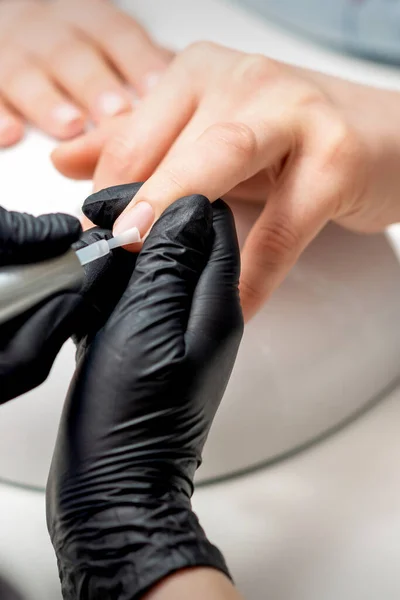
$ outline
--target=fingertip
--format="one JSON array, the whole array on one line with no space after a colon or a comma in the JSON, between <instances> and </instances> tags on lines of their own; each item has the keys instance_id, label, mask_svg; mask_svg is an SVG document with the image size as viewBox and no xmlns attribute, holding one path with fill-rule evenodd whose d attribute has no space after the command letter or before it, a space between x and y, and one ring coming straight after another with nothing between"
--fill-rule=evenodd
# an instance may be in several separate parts
<instances>
[{"instance_id":1,"label":"fingertip","mask_svg":"<svg viewBox=\"0 0 400 600\"><path fill-rule=\"evenodd\" d=\"M55 106L50 114L48 127L51 134L58 139L63 140L68 140L84 132L86 123L86 119L83 113L79 109L72 105L66 103Z\"/></svg>"},{"instance_id":2,"label":"fingertip","mask_svg":"<svg viewBox=\"0 0 400 600\"><path fill-rule=\"evenodd\" d=\"M53 136L57 139L62 142L64 141L68 141L84 133L85 129L85 123L84 119L80 119L61 127L54 128Z\"/></svg>"},{"instance_id":3,"label":"fingertip","mask_svg":"<svg viewBox=\"0 0 400 600\"><path fill-rule=\"evenodd\" d=\"M96 128L73 139L60 144L52 153L51 157L54 165L59 172L67 177L74 179L85 179L96 178L95 174L96 168L105 144L109 138L118 127L122 126L127 117L125 115L111 119L103 125Z\"/></svg>"},{"instance_id":4,"label":"fingertip","mask_svg":"<svg viewBox=\"0 0 400 600\"><path fill-rule=\"evenodd\" d=\"M50 159L54 167L61 172L62 172L64 156L64 149L62 144L51 151L50 155Z\"/></svg>"},{"instance_id":5,"label":"fingertip","mask_svg":"<svg viewBox=\"0 0 400 600\"><path fill-rule=\"evenodd\" d=\"M79 179L79 162L76 157L69 155L68 150L66 150L62 147L59 147L52 151L50 156L53 166L64 176L68 178L75 179Z\"/></svg>"},{"instance_id":6,"label":"fingertip","mask_svg":"<svg viewBox=\"0 0 400 600\"><path fill-rule=\"evenodd\" d=\"M89 179L93 175L97 160L89 155L85 150L85 145L84 138L78 138L70 142L66 142L61 144L51 152L50 158L55 168L63 175L68 178L79 180Z\"/></svg>"},{"instance_id":7,"label":"fingertip","mask_svg":"<svg viewBox=\"0 0 400 600\"><path fill-rule=\"evenodd\" d=\"M24 136L25 132L25 128L23 124L17 117L11 116L4 116L0 117L0 147L6 148L12 146L21 141Z\"/></svg>"}]
</instances>

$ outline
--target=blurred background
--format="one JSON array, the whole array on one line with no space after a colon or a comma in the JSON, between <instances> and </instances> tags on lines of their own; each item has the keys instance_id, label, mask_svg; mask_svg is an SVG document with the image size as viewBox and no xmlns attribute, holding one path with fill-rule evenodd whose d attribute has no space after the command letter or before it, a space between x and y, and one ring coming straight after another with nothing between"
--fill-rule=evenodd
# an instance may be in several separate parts
<instances>
[{"instance_id":1,"label":"blurred background","mask_svg":"<svg viewBox=\"0 0 400 600\"><path fill-rule=\"evenodd\" d=\"M377 600L397 600L400 596L398 569L400 557L400 481L397 464L400 451L400 236L396 225L385 234L362 237L331 226L312 244L274 298L248 326L233 377L206 448L204 464L199 473L194 505L208 534L223 551L246 600ZM258 52L280 60L381 87L400 90L400 0L208 0L124 0L118 6L136 17L163 46L179 51L193 41L206 39L250 52ZM46 528L44 490L62 404L74 364L73 345L68 342L44 386L0 408L0 575L8 582L0 590L1 600L57 600L61 598L56 565ZM91 190L91 183L68 181L53 169L47 156L56 143L32 127L24 141L0 153L3 206L37 213L60 210L78 214L80 205ZM239 237L243 241L256 216L252 208L235 207Z\"/></svg>"},{"instance_id":2,"label":"blurred background","mask_svg":"<svg viewBox=\"0 0 400 600\"><path fill-rule=\"evenodd\" d=\"M381 60L385 62L390 61L396 62L400 58L399 35L400 3L395 0L339 0L332 2L313 0L237 0L238 4L246 4L256 10L259 14L276 21L303 35L319 41L326 45L331 45L341 50Z\"/></svg>"}]
</instances>

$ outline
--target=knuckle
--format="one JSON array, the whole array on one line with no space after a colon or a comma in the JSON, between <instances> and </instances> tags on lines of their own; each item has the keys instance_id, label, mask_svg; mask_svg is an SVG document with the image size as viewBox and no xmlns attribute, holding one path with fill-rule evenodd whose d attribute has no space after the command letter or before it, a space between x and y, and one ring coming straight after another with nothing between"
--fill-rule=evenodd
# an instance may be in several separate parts
<instances>
[{"instance_id":1,"label":"knuckle","mask_svg":"<svg viewBox=\"0 0 400 600\"><path fill-rule=\"evenodd\" d=\"M83 70L79 79L79 86L77 85L76 89L76 93L82 94L82 98L88 102L90 98L100 90L102 90L105 88L107 81L107 77L102 73L96 70L87 69Z\"/></svg>"},{"instance_id":2,"label":"knuckle","mask_svg":"<svg viewBox=\"0 0 400 600\"><path fill-rule=\"evenodd\" d=\"M107 45L111 48L130 49L135 48L142 42L148 41L147 37L142 29L134 21L125 18L125 15L113 14L110 19L102 23L96 25L99 37L103 39L107 40Z\"/></svg>"},{"instance_id":3,"label":"knuckle","mask_svg":"<svg viewBox=\"0 0 400 600\"><path fill-rule=\"evenodd\" d=\"M297 255L301 246L301 240L299 235L295 230L287 217L275 217L272 221L263 223L259 228L258 233L257 245L259 254L266 267L276 266L291 260L294 255Z\"/></svg>"},{"instance_id":4,"label":"knuckle","mask_svg":"<svg viewBox=\"0 0 400 600\"><path fill-rule=\"evenodd\" d=\"M210 127L209 131L217 140L228 147L230 151L233 151L248 160L252 158L257 153L257 141L256 136L251 127L244 123L240 122L221 122Z\"/></svg>"},{"instance_id":5,"label":"knuckle","mask_svg":"<svg viewBox=\"0 0 400 600\"><path fill-rule=\"evenodd\" d=\"M316 86L302 80L296 79L298 92L296 101L295 102L296 110L302 109L306 111L308 110L312 115L315 111L324 115L326 114L327 110L330 110L330 105L326 96L323 91Z\"/></svg>"},{"instance_id":6,"label":"knuckle","mask_svg":"<svg viewBox=\"0 0 400 600\"><path fill-rule=\"evenodd\" d=\"M333 205L337 204L338 210L344 201L353 203L363 191L367 177L367 166L368 162L367 149L360 135L342 119L336 117L332 121L320 159L320 168L321 172L330 174L331 188L331 199Z\"/></svg>"},{"instance_id":7,"label":"knuckle","mask_svg":"<svg viewBox=\"0 0 400 600\"><path fill-rule=\"evenodd\" d=\"M331 173L333 183L330 194L327 194L327 201L331 195L331 202L337 213L339 213L344 205L351 206L357 204L363 193L367 179L367 164L368 164L366 148L359 134L345 123L338 123L333 129L329 137L323 160L323 170Z\"/></svg>"},{"instance_id":8,"label":"knuckle","mask_svg":"<svg viewBox=\"0 0 400 600\"><path fill-rule=\"evenodd\" d=\"M330 103L324 95L317 90L303 97L301 104L307 108L307 113L311 115L311 119L308 123L308 127L318 141L321 162L323 167L328 168L346 168L346 165L353 166L354 161L360 161L365 155L365 146L360 135L354 127L347 121L345 117L332 107Z\"/></svg>"},{"instance_id":9,"label":"knuckle","mask_svg":"<svg viewBox=\"0 0 400 600\"><path fill-rule=\"evenodd\" d=\"M244 309L250 309L254 306L261 304L265 297L265 291L263 287L258 282L258 284L244 277L242 277L240 281L240 296L242 304Z\"/></svg>"},{"instance_id":10,"label":"knuckle","mask_svg":"<svg viewBox=\"0 0 400 600\"><path fill-rule=\"evenodd\" d=\"M13 37L16 32L21 26L28 22L30 22L39 14L42 8L39 3L33 3L28 0L21 0L18 2L8 2L5 11L2 11L1 18L1 31L7 36L11 29Z\"/></svg>"},{"instance_id":11,"label":"knuckle","mask_svg":"<svg viewBox=\"0 0 400 600\"><path fill-rule=\"evenodd\" d=\"M106 144L102 154L102 159L115 174L124 174L129 173L132 168L133 162L133 150L127 138L121 135L117 135L112 138L112 140Z\"/></svg>"},{"instance_id":12,"label":"knuckle","mask_svg":"<svg viewBox=\"0 0 400 600\"><path fill-rule=\"evenodd\" d=\"M189 45L181 52L176 55L173 62L175 68L184 73L184 76L196 82L196 88L202 82L205 75L208 77L212 74L218 72L220 77L221 71L221 67L225 62L227 56L231 51L219 45L209 41L198 41Z\"/></svg>"},{"instance_id":13,"label":"knuckle","mask_svg":"<svg viewBox=\"0 0 400 600\"><path fill-rule=\"evenodd\" d=\"M25 87L27 82L31 82L32 70L30 64L21 60L22 61L13 69L6 70L1 74L0 81L0 88L6 96L10 96L12 97L18 94L21 94ZM37 89L31 86L30 93L31 98L35 99L37 96Z\"/></svg>"},{"instance_id":14,"label":"knuckle","mask_svg":"<svg viewBox=\"0 0 400 600\"><path fill-rule=\"evenodd\" d=\"M67 27L58 37L56 42L52 41L51 50L46 57L46 62L55 69L59 69L64 68L65 64L72 63L80 59L80 51L83 44L73 30Z\"/></svg>"},{"instance_id":15,"label":"knuckle","mask_svg":"<svg viewBox=\"0 0 400 600\"><path fill-rule=\"evenodd\" d=\"M24 71L28 68L29 63L28 58L24 50L17 44L6 41L4 42L0 42L0 54L1 58L0 63L0 76L2 83L6 84L10 81L14 79L15 74Z\"/></svg>"},{"instance_id":16,"label":"knuckle","mask_svg":"<svg viewBox=\"0 0 400 600\"><path fill-rule=\"evenodd\" d=\"M182 52L182 57L189 56L197 58L203 58L216 51L220 47L213 42L200 40L192 43Z\"/></svg>"},{"instance_id":17,"label":"knuckle","mask_svg":"<svg viewBox=\"0 0 400 600\"><path fill-rule=\"evenodd\" d=\"M211 42L205 41L198 41L191 44L175 57L174 62L175 67L182 71L185 75L185 77L193 78L195 73L202 73L208 66L213 59L209 57L215 56L217 45Z\"/></svg>"},{"instance_id":18,"label":"knuckle","mask_svg":"<svg viewBox=\"0 0 400 600\"><path fill-rule=\"evenodd\" d=\"M344 117L332 107L328 99L316 96L307 108L311 119L306 121L309 139L312 140L313 153L315 157L316 177L319 182L320 197L324 196L323 202L335 214L340 214L344 205L352 205L357 202L364 192L368 175L369 151L359 132Z\"/></svg>"},{"instance_id":19,"label":"knuckle","mask_svg":"<svg viewBox=\"0 0 400 600\"><path fill-rule=\"evenodd\" d=\"M344 121L340 119L336 119L332 126L328 137L326 149L326 159L328 163L333 165L340 164L346 164L361 155L363 150L360 138L352 128Z\"/></svg>"},{"instance_id":20,"label":"knuckle","mask_svg":"<svg viewBox=\"0 0 400 600\"><path fill-rule=\"evenodd\" d=\"M247 55L239 61L237 68L237 75L240 81L245 81L247 87L258 87L272 84L280 78L284 69L283 65L274 60L258 54L254 54L252 55Z\"/></svg>"},{"instance_id":21,"label":"knuckle","mask_svg":"<svg viewBox=\"0 0 400 600\"><path fill-rule=\"evenodd\" d=\"M161 177L166 183L167 185L172 186L178 190L178 194L182 192L182 195L186 195L187 193L182 176L177 169L172 166L165 166L160 173Z\"/></svg>"}]
</instances>

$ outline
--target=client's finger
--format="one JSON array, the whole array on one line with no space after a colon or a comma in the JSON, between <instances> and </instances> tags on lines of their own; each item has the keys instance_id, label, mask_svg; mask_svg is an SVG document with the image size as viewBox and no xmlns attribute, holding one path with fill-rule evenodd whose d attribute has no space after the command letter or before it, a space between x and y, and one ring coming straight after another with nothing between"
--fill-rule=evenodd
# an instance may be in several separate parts
<instances>
[{"instance_id":1,"label":"client's finger","mask_svg":"<svg viewBox=\"0 0 400 600\"><path fill-rule=\"evenodd\" d=\"M20 119L8 105L0 98L0 148L3 147L3 148L11 146L15 144L23 138L25 132L25 128L21 118Z\"/></svg>"},{"instance_id":2,"label":"client's finger","mask_svg":"<svg viewBox=\"0 0 400 600\"><path fill-rule=\"evenodd\" d=\"M126 121L129 117L122 115L103 123L95 129L73 140L62 143L52 152L51 157L53 163L56 169L66 177L79 180L92 178L102 151L108 139L120 128L125 126Z\"/></svg>"}]
</instances>

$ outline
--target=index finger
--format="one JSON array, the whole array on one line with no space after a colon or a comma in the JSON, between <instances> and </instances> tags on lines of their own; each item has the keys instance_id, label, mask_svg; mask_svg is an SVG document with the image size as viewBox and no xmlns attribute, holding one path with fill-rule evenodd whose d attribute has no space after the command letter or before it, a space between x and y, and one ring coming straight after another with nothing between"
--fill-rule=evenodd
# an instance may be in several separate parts
<instances>
[{"instance_id":1,"label":"index finger","mask_svg":"<svg viewBox=\"0 0 400 600\"><path fill-rule=\"evenodd\" d=\"M115 224L114 231L118 233L135 226L144 234L160 216L168 206L181 197L199 193L214 201L224 195L241 182L246 180L263 168L272 164L285 153L289 143L289 132L276 123L270 126L236 121L222 123L215 123L205 130L196 141L164 161L142 187L131 204L127 208Z\"/></svg>"}]
</instances>

